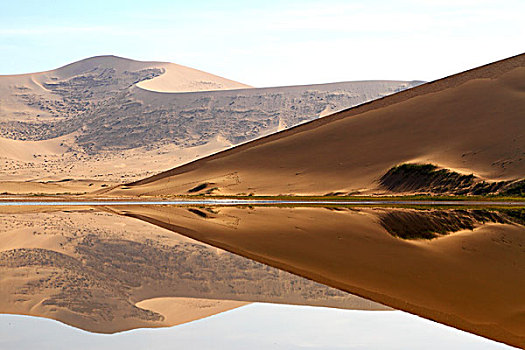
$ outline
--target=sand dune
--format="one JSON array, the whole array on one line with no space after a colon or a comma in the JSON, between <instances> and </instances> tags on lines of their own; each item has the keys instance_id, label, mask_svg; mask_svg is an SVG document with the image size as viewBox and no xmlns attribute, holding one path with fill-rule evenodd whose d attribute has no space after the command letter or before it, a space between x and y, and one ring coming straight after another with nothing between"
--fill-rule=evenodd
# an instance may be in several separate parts
<instances>
[{"instance_id":1,"label":"sand dune","mask_svg":"<svg viewBox=\"0 0 525 350\"><path fill-rule=\"evenodd\" d=\"M46 78L52 75L56 75L62 79L70 78L83 73L102 68L115 70L115 74L121 74L127 71L135 71L147 69L161 69L160 74L152 78L141 81L135 84L137 86L147 90L163 92L187 92L250 88L250 86L192 68L177 64L166 62L144 61L138 61L115 56L99 56L82 60L65 66L49 72L45 72ZM40 77L37 81L44 81Z\"/></svg>"},{"instance_id":2,"label":"sand dune","mask_svg":"<svg viewBox=\"0 0 525 350\"><path fill-rule=\"evenodd\" d=\"M137 207L115 208L119 213L147 221L198 240L264 263L426 318L519 347L525 347L525 301L522 297L525 293L525 250L525 228L523 224L523 209L494 211L482 210L462 210L387 208L282 208L276 207L222 208L219 214L208 217L187 214L187 209L172 207ZM235 224L226 224L232 217L236 219Z\"/></svg>"},{"instance_id":3,"label":"sand dune","mask_svg":"<svg viewBox=\"0 0 525 350\"><path fill-rule=\"evenodd\" d=\"M154 67L159 67L165 70L163 74L150 80L146 80L138 83L137 86L143 89L152 91L169 93L178 92L187 92L204 91L221 90L240 89L251 88L251 86L240 83L191 68L171 63L158 64Z\"/></svg>"},{"instance_id":4,"label":"sand dune","mask_svg":"<svg viewBox=\"0 0 525 350\"><path fill-rule=\"evenodd\" d=\"M379 179L393 167L403 163L430 163L466 174L472 174L485 181L515 180L525 178L525 119L522 114L525 107L525 58L524 54L429 83L287 130L173 169L113 191L114 194L151 195L187 194L190 189L202 185L204 189L215 188L214 193L232 195L253 193L257 195L351 193L387 193L379 184Z\"/></svg>"},{"instance_id":5,"label":"sand dune","mask_svg":"<svg viewBox=\"0 0 525 350\"><path fill-rule=\"evenodd\" d=\"M346 108L414 86L421 82L387 81L364 81L257 89L200 71L170 63L137 61L111 56L100 56L82 60L54 70L44 72L0 77L0 181L56 181L65 179L86 180L103 180L118 183L135 181L223 150L229 147L324 116L328 113ZM8 191L0 187L0 193Z\"/></svg>"},{"instance_id":6,"label":"sand dune","mask_svg":"<svg viewBox=\"0 0 525 350\"><path fill-rule=\"evenodd\" d=\"M35 160L35 158L42 156L55 156L64 154L66 150L61 144L66 136L65 137L48 140L38 141L24 141L0 138L0 153L2 158L10 159L20 161L31 162Z\"/></svg>"}]
</instances>

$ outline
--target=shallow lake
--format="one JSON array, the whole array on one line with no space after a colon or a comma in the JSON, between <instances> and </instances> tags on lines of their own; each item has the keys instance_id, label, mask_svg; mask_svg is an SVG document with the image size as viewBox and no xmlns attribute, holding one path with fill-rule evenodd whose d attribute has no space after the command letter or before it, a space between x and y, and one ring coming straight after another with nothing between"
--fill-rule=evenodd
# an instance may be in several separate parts
<instances>
[{"instance_id":1,"label":"shallow lake","mask_svg":"<svg viewBox=\"0 0 525 350\"><path fill-rule=\"evenodd\" d=\"M521 347L525 338L525 280L525 217L523 207L461 207L345 205L319 202L314 206L285 202L278 206L189 204L183 205L163 205L114 203L94 206L85 203L72 206L51 205L0 206L0 312L6 314L0 318L2 348L57 348L56 337L61 334L61 343L75 348L84 343L87 348L162 348L167 344L198 344L198 348L244 348L248 347L290 349L305 347L322 348L396 349L443 348L509 348L493 340Z\"/></svg>"}]
</instances>

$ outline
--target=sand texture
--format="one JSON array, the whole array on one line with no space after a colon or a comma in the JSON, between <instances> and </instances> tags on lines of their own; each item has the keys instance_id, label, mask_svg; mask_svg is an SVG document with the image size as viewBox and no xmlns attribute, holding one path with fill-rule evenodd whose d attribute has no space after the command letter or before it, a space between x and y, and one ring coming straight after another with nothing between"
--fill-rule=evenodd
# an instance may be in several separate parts
<instances>
[{"instance_id":1,"label":"sand texture","mask_svg":"<svg viewBox=\"0 0 525 350\"><path fill-rule=\"evenodd\" d=\"M111 56L103 56L86 59L48 72L0 77L0 181L22 181L41 182L67 180L99 180L123 183L139 180L177 166L229 148L235 145L324 116L334 112L417 85L420 82L386 81L369 81L255 89L220 77L171 63L137 61ZM10 192L0 186L0 193Z\"/></svg>"},{"instance_id":2,"label":"sand texture","mask_svg":"<svg viewBox=\"0 0 525 350\"><path fill-rule=\"evenodd\" d=\"M388 193L378 182L392 167L405 163L429 163L464 174L471 174L485 181L517 180L525 177L525 64L524 54L429 83L349 109L184 165L113 191L114 194L145 195L187 194L189 190L205 183L205 189L215 188L214 193L232 195L253 193L257 195L304 194L326 195L330 193L357 194Z\"/></svg>"}]
</instances>

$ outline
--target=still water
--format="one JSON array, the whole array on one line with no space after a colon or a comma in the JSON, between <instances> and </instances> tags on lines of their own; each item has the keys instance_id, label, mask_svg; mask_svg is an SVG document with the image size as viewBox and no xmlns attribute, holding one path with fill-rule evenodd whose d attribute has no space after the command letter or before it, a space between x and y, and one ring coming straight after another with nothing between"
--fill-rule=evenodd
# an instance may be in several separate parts
<instances>
[{"instance_id":1,"label":"still water","mask_svg":"<svg viewBox=\"0 0 525 350\"><path fill-rule=\"evenodd\" d=\"M201 349L206 350L227 349L231 350L258 349L323 349L396 350L417 349L440 350L444 349L481 350L502 350L515 348L464 332L399 311L358 311L311 307L255 303L240 308L186 324L169 328L153 329L139 329L111 335L105 335L87 332L44 318L13 315L0 315L0 349L41 350L67 350L71 349L86 350L113 350L117 349L136 350L153 349L158 350L179 349Z\"/></svg>"},{"instance_id":2,"label":"still water","mask_svg":"<svg viewBox=\"0 0 525 350\"><path fill-rule=\"evenodd\" d=\"M0 313L1 333L0 349L30 348L39 343L54 348L60 333L59 346L94 348L162 348L166 346L195 344L195 348L243 348L247 347L287 349L304 348L413 349L449 346L453 348L509 348L493 340L521 347L525 338L525 280L525 215L522 207L483 208L479 207L425 208L324 205L314 206L226 206L195 203L191 205L126 205L121 203L93 206L85 204L74 206L5 206L0 209ZM412 313L439 323L398 311L393 311L390 307Z\"/></svg>"}]
</instances>

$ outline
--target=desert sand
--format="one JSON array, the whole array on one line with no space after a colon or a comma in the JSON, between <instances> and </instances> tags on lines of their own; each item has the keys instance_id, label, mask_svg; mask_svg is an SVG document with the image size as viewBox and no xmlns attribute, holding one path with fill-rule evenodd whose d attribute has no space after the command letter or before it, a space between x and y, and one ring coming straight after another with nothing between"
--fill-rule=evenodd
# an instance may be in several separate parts
<instances>
[{"instance_id":1,"label":"desert sand","mask_svg":"<svg viewBox=\"0 0 525 350\"><path fill-rule=\"evenodd\" d=\"M525 107L525 54L523 54L403 91L236 147L111 191L114 195L173 195L184 194L200 185L203 192L213 188L215 194L234 195L244 194L267 195L291 194L296 195L323 195L331 193L352 194L384 194L389 192L380 186L379 181L392 167L406 163L428 163L463 174L473 174L476 178L487 181L522 180L525 173L525 121L523 114Z\"/></svg>"},{"instance_id":2,"label":"desert sand","mask_svg":"<svg viewBox=\"0 0 525 350\"><path fill-rule=\"evenodd\" d=\"M214 214L208 216L196 215L183 208L164 206L137 207L113 208L122 214L144 220L192 238L269 265L279 268L404 311L518 347L525 347L525 319L524 314L525 274L525 230L523 224L523 209L508 211L384 208L285 208L271 207L221 208Z\"/></svg>"},{"instance_id":3,"label":"desert sand","mask_svg":"<svg viewBox=\"0 0 525 350\"><path fill-rule=\"evenodd\" d=\"M251 86L234 81L211 74L187 67L172 63L160 63L152 62L152 67L164 69L164 73L161 75L152 79L139 82L136 86L146 90L169 93L178 92L188 92L237 89L251 88Z\"/></svg>"},{"instance_id":4,"label":"desert sand","mask_svg":"<svg viewBox=\"0 0 525 350\"><path fill-rule=\"evenodd\" d=\"M69 192L68 188L58 189L61 180L100 180L117 184L135 181L229 148L235 145L380 97L414 86L421 82L385 81L369 81L255 89L243 84L175 64L160 62L141 62L113 56L100 56L83 60L54 70L38 73L0 77L0 182L18 181L18 194L24 191L21 182L29 182L25 194L34 194L34 182L40 182L42 187L48 187L45 182L52 181L59 184L46 189L39 189L40 193ZM9 188L0 186L0 193L9 192ZM81 188L78 192L93 191L94 188Z\"/></svg>"},{"instance_id":5,"label":"desert sand","mask_svg":"<svg viewBox=\"0 0 525 350\"><path fill-rule=\"evenodd\" d=\"M88 207L48 207L26 206L22 207L0 207L0 313L21 314L51 318L91 332L112 333L136 328L172 326L212 315L253 302L262 302L322 306L351 309L386 310L390 308L244 258L145 222L114 214L111 210L102 212ZM182 213L189 216L198 216L199 208L185 208ZM234 225L236 219L232 217L224 221Z\"/></svg>"}]
</instances>

